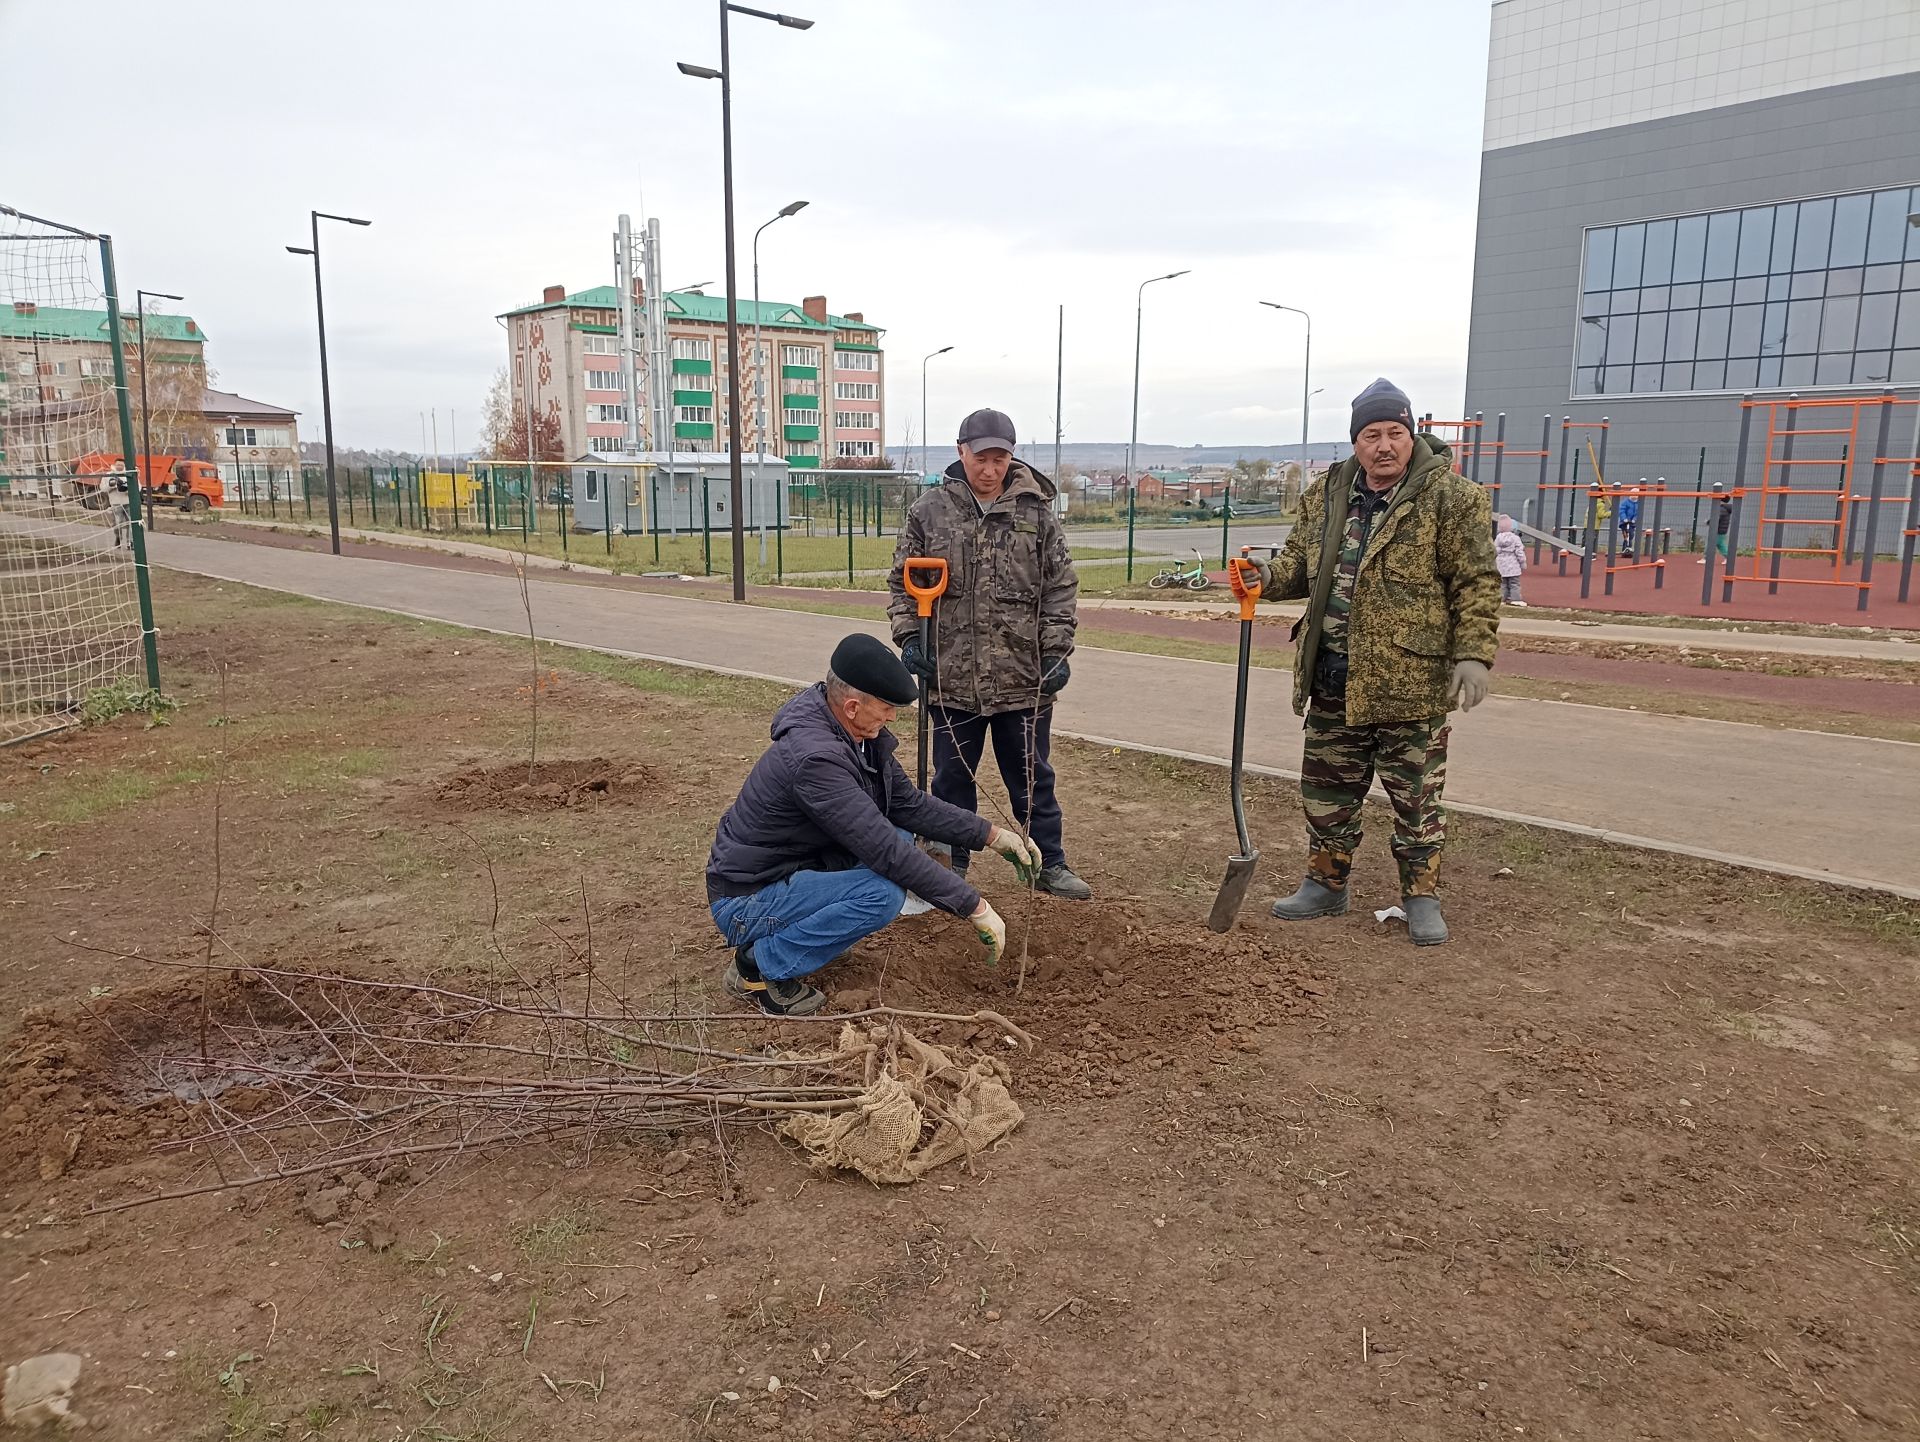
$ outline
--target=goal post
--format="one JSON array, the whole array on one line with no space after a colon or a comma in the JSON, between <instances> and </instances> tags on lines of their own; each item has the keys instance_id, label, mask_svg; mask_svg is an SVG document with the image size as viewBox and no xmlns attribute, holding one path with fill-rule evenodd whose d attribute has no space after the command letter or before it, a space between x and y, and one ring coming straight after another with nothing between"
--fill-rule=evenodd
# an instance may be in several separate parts
<instances>
[{"instance_id":1,"label":"goal post","mask_svg":"<svg viewBox=\"0 0 1920 1442\"><path fill-rule=\"evenodd\" d=\"M128 383L129 333L121 315L111 239L0 205L0 746L76 724L93 692L106 688L158 691L160 675L146 546L146 519Z\"/></svg>"}]
</instances>

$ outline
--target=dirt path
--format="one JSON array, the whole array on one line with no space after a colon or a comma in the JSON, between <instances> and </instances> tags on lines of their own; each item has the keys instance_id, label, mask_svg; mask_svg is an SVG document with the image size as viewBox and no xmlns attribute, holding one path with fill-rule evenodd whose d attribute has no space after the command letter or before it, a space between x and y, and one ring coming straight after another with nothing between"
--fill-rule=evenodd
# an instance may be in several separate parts
<instances>
[{"instance_id":1,"label":"dirt path","mask_svg":"<svg viewBox=\"0 0 1920 1442\"><path fill-rule=\"evenodd\" d=\"M1004 1054L1026 1121L999 1150L902 1190L816 1174L765 1133L613 1136L373 1169L333 1222L312 1221L315 1183L284 1183L83 1218L89 1205L213 1181L239 1158L171 1146L206 1131L213 1108L154 1093L153 1065L198 1054L200 986L125 954L187 962L207 954L216 786L222 819L216 957L389 979L422 1006L421 984L579 997L591 954L601 995L692 1011L723 1006L699 874L714 820L759 748L780 687L556 650L538 674L515 643L166 574L166 663L189 704L163 728L114 725L0 754L7 965L0 973L0 1356L70 1347L87 1357L78 1406L107 1438L748 1439L1100 1442L1113 1438L1897 1438L1920 1430L1920 1227L1910 1165L1920 1130L1920 1036L1909 1004L1920 908L1487 822L1457 818L1446 883L1455 944L1419 954L1365 910L1393 899L1378 816L1362 853L1355 915L1295 931L1259 914L1302 859L1287 787L1254 785L1264 870L1247 918L1225 938L1197 927L1232 842L1219 773L1148 755L1059 746L1070 849L1101 895L1087 907L1022 899L998 871L981 875L1033 963L1021 995L950 918L899 923L825 976L837 1003L1000 1008L1039 1039L1030 1055L950 1027L943 1039ZM534 700L551 771L520 781ZM213 1031L249 1024L217 995ZM273 1118L233 1096L218 1115ZM312 1143L276 1134L290 1162Z\"/></svg>"}]
</instances>

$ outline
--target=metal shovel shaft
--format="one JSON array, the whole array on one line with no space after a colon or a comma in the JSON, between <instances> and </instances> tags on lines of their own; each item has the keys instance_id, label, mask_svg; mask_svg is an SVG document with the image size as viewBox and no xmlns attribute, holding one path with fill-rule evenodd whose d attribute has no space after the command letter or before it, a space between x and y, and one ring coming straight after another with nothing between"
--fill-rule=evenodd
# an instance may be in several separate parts
<instances>
[{"instance_id":1,"label":"metal shovel shaft","mask_svg":"<svg viewBox=\"0 0 1920 1442\"><path fill-rule=\"evenodd\" d=\"M924 675L919 678L917 745L917 786L923 792L927 790L930 746L929 711L930 683ZM926 656L930 638L930 619L923 615L920 619L920 647L922 656Z\"/></svg>"},{"instance_id":2,"label":"metal shovel shaft","mask_svg":"<svg viewBox=\"0 0 1920 1442\"><path fill-rule=\"evenodd\" d=\"M1251 843L1245 815L1243 788L1244 742L1249 683L1253 623L1243 607L1237 675L1230 781L1232 807L1240 853L1229 858L1226 873L1211 910L1208 923L1211 930L1223 934L1233 926L1252 884L1259 860L1259 852Z\"/></svg>"}]
</instances>

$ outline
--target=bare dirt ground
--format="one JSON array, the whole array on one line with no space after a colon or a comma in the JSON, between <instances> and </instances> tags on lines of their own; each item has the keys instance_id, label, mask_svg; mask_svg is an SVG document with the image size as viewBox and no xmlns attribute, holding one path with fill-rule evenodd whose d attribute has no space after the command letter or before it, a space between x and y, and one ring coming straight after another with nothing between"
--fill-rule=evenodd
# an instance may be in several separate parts
<instances>
[{"instance_id":1,"label":"bare dirt ground","mask_svg":"<svg viewBox=\"0 0 1920 1442\"><path fill-rule=\"evenodd\" d=\"M824 974L838 1007L997 1008L1038 1039L1029 1052L957 1024L933 1028L944 1043L1002 1054L1027 1120L998 1149L902 1189L811 1171L792 1145L760 1130L618 1135L427 1158L88 1215L91 1208L220 1181L205 1145L210 1103L151 1067L158 1053L191 1054L203 1015L231 1021L235 980L205 990L190 966L204 957L448 988L501 984L497 951L537 985L577 985L587 959L636 1003L727 1011L700 872L715 819L760 748L779 688L558 650L534 663L510 642L161 573L168 685L188 703L162 728L131 719L0 754L0 1359L68 1348L86 1356L77 1407L102 1438L724 1439L1497 1438L1893 1438L1920 1433L1918 907L1460 817L1446 873L1453 945L1420 953L1370 912L1395 900L1381 817L1372 817L1351 917L1290 929L1263 916L1302 860L1295 800L1279 784L1254 787L1263 876L1238 929L1216 938L1201 923L1233 841L1219 772L1134 753L1059 748L1071 853L1101 898L1082 907L1024 896L986 860L980 877L1013 925L1008 960L989 971L965 927L939 915L896 924ZM546 766L528 777L528 729L535 700Z\"/></svg>"}]
</instances>

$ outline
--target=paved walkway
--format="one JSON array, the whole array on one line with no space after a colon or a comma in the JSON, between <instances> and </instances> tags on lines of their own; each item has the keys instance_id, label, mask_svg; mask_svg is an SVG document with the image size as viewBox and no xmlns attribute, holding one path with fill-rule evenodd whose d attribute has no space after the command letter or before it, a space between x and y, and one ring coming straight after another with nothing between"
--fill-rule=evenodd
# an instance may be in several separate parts
<instances>
[{"instance_id":1,"label":"paved walkway","mask_svg":"<svg viewBox=\"0 0 1920 1442\"><path fill-rule=\"evenodd\" d=\"M1504 633L1575 641L1621 643L1701 650L1736 650L1920 663L1920 640L1909 640L1891 632L1881 640L1844 630L1830 636L1534 617L1508 608L1502 615ZM515 553L507 548L442 536L400 533L342 526L340 535L347 540L466 556L504 565ZM1166 600L1131 600L1082 596L1081 611L1128 610L1184 616L1233 616L1236 610L1220 588L1221 601L1185 601L1175 592ZM326 535L324 524L284 518L276 521L222 517L223 524L317 536ZM601 568L529 553L529 568L595 574ZM1298 604L1282 603L1262 606L1262 616L1298 616ZM794 599L828 601L846 598L824 587ZM724 579L685 578L688 584L720 590ZM855 602L872 601L872 592L848 593ZM779 587L755 588L759 595L781 596ZM818 573L825 579L838 579L844 572ZM885 572L869 571L858 575L879 576ZM1136 557L1136 566L1150 558ZM1115 564L1111 561L1076 564Z\"/></svg>"},{"instance_id":2,"label":"paved walkway","mask_svg":"<svg viewBox=\"0 0 1920 1442\"><path fill-rule=\"evenodd\" d=\"M1539 821L1564 829L1920 897L1920 747L1902 743L1495 696L1455 726L1447 796L1462 808ZM878 623L542 580L529 581L536 626L543 638L644 658L799 683L812 681L835 641L852 626L883 634ZM162 534L151 541L154 563L238 582L510 634L525 633L521 598L512 575L435 569L424 565L267 548L195 536ZM1073 683L1059 700L1061 734L1222 762L1230 740L1234 668L1216 663L1088 648L1076 653ZM1254 668L1249 762L1264 771L1292 776L1300 749L1300 723L1289 707L1289 674ZM1290 815L1261 819L1293 839L1299 823Z\"/></svg>"}]
</instances>

